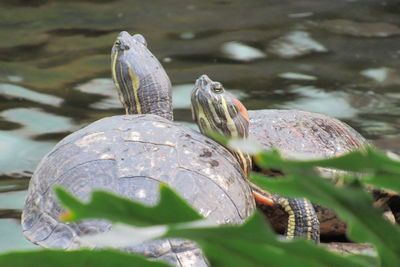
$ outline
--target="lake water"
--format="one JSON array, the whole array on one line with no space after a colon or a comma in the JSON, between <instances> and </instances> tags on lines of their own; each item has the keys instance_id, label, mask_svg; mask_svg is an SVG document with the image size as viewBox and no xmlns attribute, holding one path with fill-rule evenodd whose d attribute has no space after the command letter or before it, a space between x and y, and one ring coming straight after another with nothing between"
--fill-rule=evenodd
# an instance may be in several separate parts
<instances>
[{"instance_id":1,"label":"lake water","mask_svg":"<svg viewBox=\"0 0 400 267\"><path fill-rule=\"evenodd\" d=\"M110 50L116 36L122 30L145 35L150 48L163 64L174 86L175 119L193 126L191 119L189 96L195 79L204 73L221 82L237 96L250 109L283 108L300 109L323 113L340 119L348 123L380 148L400 152L400 16L400 5L398 1L344 0L331 1L315 0L301 1L291 0L281 1L263 0L167 1L93 0L79 1L35 0L4 0L0 5L0 252L24 248L34 248L21 234L19 218L30 176L43 155L64 136L100 118L123 113L110 77Z\"/></svg>"}]
</instances>

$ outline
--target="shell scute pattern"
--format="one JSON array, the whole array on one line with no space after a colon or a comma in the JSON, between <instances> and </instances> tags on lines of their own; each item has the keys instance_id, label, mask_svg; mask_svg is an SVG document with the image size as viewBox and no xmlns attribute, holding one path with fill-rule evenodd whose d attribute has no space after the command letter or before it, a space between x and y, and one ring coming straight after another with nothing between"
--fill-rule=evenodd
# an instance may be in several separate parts
<instances>
[{"instance_id":1,"label":"shell scute pattern","mask_svg":"<svg viewBox=\"0 0 400 267\"><path fill-rule=\"evenodd\" d=\"M246 202L237 202L240 217L245 218L249 214L240 211L245 210L245 205L252 205L254 200L251 195L245 195L241 187L240 183L246 183L245 179L237 180L237 172L242 173L242 170L238 164L231 164L236 161L231 153L221 146L215 143L210 147L204 140L196 139L200 137L206 140L205 136L199 136L193 136L190 140L190 149L183 147L185 143L180 143L177 148L179 165L180 165L180 169L185 169L196 173L209 179L216 185L223 190L228 190L232 191L232 195L240 196L240 198L245 198ZM213 154L209 157L204 157L204 151L209 151L212 150ZM223 161L222 162L221 158L228 159ZM218 164L212 163L217 160ZM211 185L205 188L211 188Z\"/></svg>"},{"instance_id":2,"label":"shell scute pattern","mask_svg":"<svg viewBox=\"0 0 400 267\"><path fill-rule=\"evenodd\" d=\"M152 205L158 201L158 188L160 183L167 183L185 198L204 215L219 223L229 222L238 223L248 216L255 207L249 188L238 167L233 166L230 160L232 156L222 147L213 142L205 143L206 137L186 127L177 126L163 118L151 115L130 115L110 117L100 120L78 131L62 140L44 159L32 177L25 208L23 214L23 233L33 242L46 247L59 248L76 248L82 243L79 236L89 232L107 231L110 225L104 221L98 220L83 221L76 224L66 224L58 221L58 217L62 211L51 188L55 185L60 185L82 200L87 201L92 190L97 189L107 190L128 198L140 201L145 204ZM203 164L211 160L218 160L218 166ZM210 157L200 156L207 150L212 150Z\"/></svg>"},{"instance_id":3,"label":"shell scute pattern","mask_svg":"<svg viewBox=\"0 0 400 267\"><path fill-rule=\"evenodd\" d=\"M248 112L250 116L250 135L256 138L258 142L263 145L265 149L275 148L279 150L283 157L294 159L315 159L339 156L355 149L359 149L363 146L368 145L368 141L348 125L336 119L321 114L304 111L294 110L258 110ZM345 223L339 219L333 211L324 207L318 205L314 205L320 224L321 235L336 236L344 235L346 228ZM283 221L282 213L275 207L265 211L272 222L275 228L282 232L285 226L278 225ZM339 182L338 175L344 173L337 170L325 168L317 168L322 176L328 178L333 182Z\"/></svg>"},{"instance_id":4,"label":"shell scute pattern","mask_svg":"<svg viewBox=\"0 0 400 267\"><path fill-rule=\"evenodd\" d=\"M160 185L160 181L150 177L140 176L133 177L122 177L118 178L118 192L131 199L136 200L149 205L154 205L158 202L158 197L156 194L152 194L152 192L157 191Z\"/></svg>"},{"instance_id":5,"label":"shell scute pattern","mask_svg":"<svg viewBox=\"0 0 400 267\"><path fill-rule=\"evenodd\" d=\"M296 110L258 110L254 112L249 111L250 119L250 135L257 137L258 141L266 148L276 148L280 150L283 155L289 158L303 158L308 159L330 157L341 155L359 147L369 143L358 133L346 124L330 117L320 114Z\"/></svg>"},{"instance_id":6,"label":"shell scute pattern","mask_svg":"<svg viewBox=\"0 0 400 267\"><path fill-rule=\"evenodd\" d=\"M65 224L58 224L53 230L51 234L53 245L56 248L74 249L78 248L78 244L74 241L77 239L77 235L73 228L72 228Z\"/></svg>"},{"instance_id":7,"label":"shell scute pattern","mask_svg":"<svg viewBox=\"0 0 400 267\"><path fill-rule=\"evenodd\" d=\"M186 199L190 198L192 206L199 207L199 211L202 215L207 217L214 221L218 221L218 223L240 223L245 217L240 208L241 208L235 200L229 195L224 193L224 189L216 182L209 178L212 178L194 173L191 170L181 169L176 172L174 179L174 183L177 187L177 191ZM227 203L233 203L233 205L227 205L224 211L224 218L222 219L220 215L221 209L212 202L215 202L223 206ZM212 196L215 200L211 201L204 197L206 195Z\"/></svg>"}]
</instances>

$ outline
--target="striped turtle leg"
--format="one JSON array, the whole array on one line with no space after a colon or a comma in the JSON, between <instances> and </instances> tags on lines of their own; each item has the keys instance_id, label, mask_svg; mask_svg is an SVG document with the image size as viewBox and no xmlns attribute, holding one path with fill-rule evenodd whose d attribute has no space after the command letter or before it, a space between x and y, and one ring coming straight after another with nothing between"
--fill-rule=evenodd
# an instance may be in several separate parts
<instances>
[{"instance_id":1,"label":"striped turtle leg","mask_svg":"<svg viewBox=\"0 0 400 267\"><path fill-rule=\"evenodd\" d=\"M295 237L303 237L316 243L320 243L320 224L317 215L311 202L304 198L289 198L278 195L272 194L260 188L256 185L250 182L249 182L253 192L256 202L260 205L272 205L276 203L282 207L288 215L288 220L285 235L288 239L292 239Z\"/></svg>"},{"instance_id":2,"label":"striped turtle leg","mask_svg":"<svg viewBox=\"0 0 400 267\"><path fill-rule=\"evenodd\" d=\"M320 233L319 222L315 211L311 202L304 198L288 198L277 196L273 199L282 206L288 215L288 225L285 233L288 239L291 239L295 237L304 237L317 243L319 243L320 239Z\"/></svg>"}]
</instances>

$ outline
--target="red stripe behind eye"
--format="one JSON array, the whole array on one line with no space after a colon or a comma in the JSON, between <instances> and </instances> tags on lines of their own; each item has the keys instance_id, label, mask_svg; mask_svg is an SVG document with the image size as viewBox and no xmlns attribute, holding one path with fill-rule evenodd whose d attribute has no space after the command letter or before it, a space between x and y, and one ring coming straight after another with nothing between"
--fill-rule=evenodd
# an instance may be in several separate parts
<instances>
[{"instance_id":1,"label":"red stripe behind eye","mask_svg":"<svg viewBox=\"0 0 400 267\"><path fill-rule=\"evenodd\" d=\"M245 119L249 121L249 116L247 112L247 110L244 106L238 99L234 98L232 98L233 101L237 107L240 113Z\"/></svg>"}]
</instances>

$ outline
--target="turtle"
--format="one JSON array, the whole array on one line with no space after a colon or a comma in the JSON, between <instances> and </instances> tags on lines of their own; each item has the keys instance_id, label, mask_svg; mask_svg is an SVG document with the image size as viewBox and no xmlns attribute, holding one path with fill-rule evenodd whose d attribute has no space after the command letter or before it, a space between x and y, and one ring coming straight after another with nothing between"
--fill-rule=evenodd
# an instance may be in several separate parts
<instances>
[{"instance_id":1,"label":"turtle","mask_svg":"<svg viewBox=\"0 0 400 267\"><path fill-rule=\"evenodd\" d=\"M273 148L279 150L283 157L291 159L314 159L336 157L358 149L363 149L370 144L362 135L344 122L322 114L299 110L283 110L271 109L247 111L243 104L228 93L220 82L213 81L206 75L202 75L197 81L192 94L193 113L200 112L195 109L198 104L198 93L218 95L213 101L209 101L208 105L213 104L213 110L218 113L216 99L223 98L225 102L224 106L229 109L230 103L237 107L238 111L245 117L248 122L243 124L244 129L248 126L248 133L239 136L243 137L252 136L266 151ZM346 224L338 218L333 211L317 204L313 204L320 223L320 236L343 236L346 231ZM277 231L282 232L287 229L285 207L277 205L264 205L261 201L259 205ZM397 223L400 223L399 196L392 193L375 190L373 193L376 198L385 203L392 212ZM319 171L323 177L329 178L333 183L341 184L340 176L344 173L332 169L320 168ZM205 133L207 128L195 114L194 119L198 124ZM218 131L217 127L210 129L232 137L230 132ZM267 173L272 176L281 174L278 170ZM205 115L216 117L211 113L205 112ZM207 109L207 105L203 105L203 110ZM261 171L255 165L256 171ZM207 122L213 121L207 118ZM212 99L209 95L207 99Z\"/></svg>"},{"instance_id":2,"label":"turtle","mask_svg":"<svg viewBox=\"0 0 400 267\"><path fill-rule=\"evenodd\" d=\"M134 104L139 102L134 100L137 98L136 94L140 95L141 94L140 90L135 90L135 86L139 83L137 78L131 77L133 72L129 71L129 66L124 68L125 62L131 62L134 58L128 54L126 55L120 52L119 57L125 57L125 60L117 60L114 55L112 61L113 79L120 97L120 99L124 106L127 114L134 113L140 113L141 111L140 107L144 105L140 103L135 106ZM288 233L292 232L292 234L286 237L303 236L318 242L319 237L317 221L315 219L314 212L311 206L306 204L304 199L290 199L288 205L286 205L287 209L291 205L296 208L296 213L300 215L295 217L297 221L293 223L291 229L288 228ZM256 191L253 184L253 194L255 198L269 205L275 205L276 201L271 201L269 194L261 193L261 190ZM242 166L240 168L246 175L249 170L243 169L243 165L240 165L240 161L234 160L231 162L233 166ZM285 198L276 198L276 200L283 201L287 201ZM232 125L229 127L242 127L239 123L238 125ZM309 225L310 223L312 231L308 231ZM115 55L118 53L114 52L112 53ZM163 114L162 110L159 114ZM127 90L126 87L130 87ZM120 79L121 83L118 82Z\"/></svg>"},{"instance_id":3,"label":"turtle","mask_svg":"<svg viewBox=\"0 0 400 267\"><path fill-rule=\"evenodd\" d=\"M273 148L279 150L283 157L290 159L298 159L305 160L338 157L356 150L362 150L372 144L358 132L347 124L339 120L326 115L317 113L300 110L288 110L267 109L259 110L249 111L250 120L249 135L254 137L263 147L268 150ZM318 216L320 223L320 233L328 240L341 239L346 233L347 228L346 223L339 219L334 211L317 204L313 204ZM396 223L400 223L400 198L396 193L384 190L377 190L373 188L367 188L372 193L375 200L375 205L382 206L393 214ZM281 224L284 213L275 206L263 206L263 208L279 231L286 229L285 224ZM345 174L345 172L326 168L319 168L318 170L321 176L328 179L333 183L339 186L344 182L340 177Z\"/></svg>"},{"instance_id":4,"label":"turtle","mask_svg":"<svg viewBox=\"0 0 400 267\"><path fill-rule=\"evenodd\" d=\"M141 81L134 77L129 69L129 62L133 61L135 56L128 54L119 53L113 50L112 69L114 82L120 97L120 100L123 104L128 115L129 114L140 114L146 103L141 103L141 101L134 101L138 98L141 99L141 94L145 94L135 88ZM295 236L304 236L317 242L319 241L318 223L312 207L308 202L302 199L287 199L274 197L276 201L272 201L269 194L261 190L255 190L253 184L253 194L256 200L269 205L275 205L279 199L279 202L283 201L286 203L283 203L288 210L291 205L295 210L295 220L291 228L287 228L287 237L291 238ZM232 165L236 167L241 165L241 169L247 176L248 170L243 168L240 161L231 160ZM158 114L164 114L168 107L164 107L164 109L158 110ZM236 125L232 125L229 127L242 127L238 124ZM150 83L156 87L158 87L157 83L152 82ZM122 42L119 46L125 46ZM121 57L120 59L116 59L117 56ZM142 74L138 70L139 75ZM147 75L142 75L140 76L144 77ZM308 231L309 227L312 231Z\"/></svg>"},{"instance_id":5,"label":"turtle","mask_svg":"<svg viewBox=\"0 0 400 267\"><path fill-rule=\"evenodd\" d=\"M239 165L231 163L236 159L227 149L200 133L172 121L171 86L170 80L159 62L149 50L145 38L138 34L132 36L126 32L120 32L113 46L111 59L112 77L127 115L114 116L101 119L67 136L57 144L41 161L34 172L29 184L28 193L22 215L21 222L23 233L28 240L43 247L71 250L83 247L82 235L109 231L112 226L109 222L102 220L85 220L75 223L60 222L59 216L63 211L56 198L53 189L53 185L60 185L84 202L88 200L92 190L105 190L148 205L155 205L159 198L158 185L163 182L176 191L201 214L217 223L228 223L237 224L242 222L255 210L255 203L249 186ZM193 242L171 239L162 239L120 249L130 252L139 253L153 259L161 259L177 266L206 266L207 262L201 251Z\"/></svg>"},{"instance_id":6,"label":"turtle","mask_svg":"<svg viewBox=\"0 0 400 267\"><path fill-rule=\"evenodd\" d=\"M207 75L202 75L196 82L191 94L191 104L193 119L198 125L200 132L212 138L214 133L216 133L233 138L247 138L249 134L249 125L250 119L246 109L240 102L224 89L221 83L212 81ZM277 195L273 195L261 189L249 181L254 195L258 203L270 206L283 206L288 215L288 222L285 234L287 238L291 239L295 237L305 237L319 244L319 222L312 204L307 199L301 198L287 198ZM244 173L248 175L253 165L251 155L230 149L242 168Z\"/></svg>"}]
</instances>

